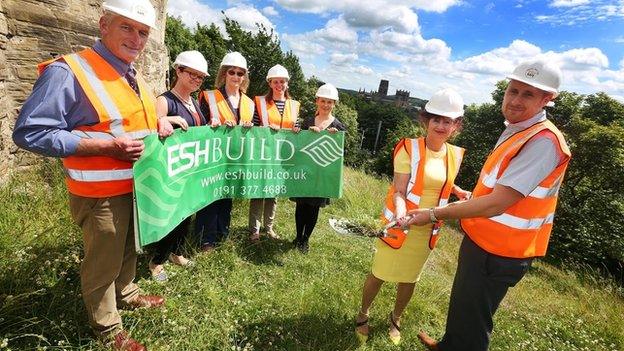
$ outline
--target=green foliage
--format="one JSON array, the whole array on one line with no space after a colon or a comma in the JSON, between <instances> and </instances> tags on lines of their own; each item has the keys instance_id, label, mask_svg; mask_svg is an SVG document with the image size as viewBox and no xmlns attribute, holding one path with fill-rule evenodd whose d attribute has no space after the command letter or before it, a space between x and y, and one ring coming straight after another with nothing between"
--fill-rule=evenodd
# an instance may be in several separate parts
<instances>
[{"instance_id":1,"label":"green foliage","mask_svg":"<svg viewBox=\"0 0 624 351\"><path fill-rule=\"evenodd\" d=\"M356 350L358 345L353 334L354 319L359 308L363 280L370 269L373 240L335 235L327 224L330 217L350 218L359 222L376 223L389 182L346 167L343 196L321 211L318 224L311 239L311 253L303 256L289 244L294 236L294 205L280 198L275 229L282 237L281 241L262 238L257 244L247 241L247 201L235 201L230 238L212 254L197 254L190 242L187 248L197 265L189 269L166 264L170 279L165 284L149 280L148 255L139 257L137 280L144 292L163 294L167 300L164 308L122 311L124 327L151 350ZM80 296L79 275L82 240L79 228L73 224L69 214L62 170L56 161L44 161L36 171L19 174L0 188L0 338L0 350L109 350L94 339L87 326L86 313ZM529 350L624 350L624 331L621 327L621 317L624 313L624 290L587 269L564 270L537 261L524 280L511 290L496 314L491 349L504 351ZM402 319L402 350L421 350L416 334L424 329L435 337L442 336L461 235L448 226L443 229L441 240L431 256ZM396 350L387 338L388 316L396 296L395 284L385 284L376 298L370 314L371 336L363 350Z\"/></svg>"},{"instance_id":2,"label":"green foliage","mask_svg":"<svg viewBox=\"0 0 624 351\"><path fill-rule=\"evenodd\" d=\"M375 159L375 171L379 174L383 174L392 177L393 173L393 151L395 146L401 139L408 138L417 138L424 135L423 129L408 119L401 119L395 127L388 131L385 144L379 151Z\"/></svg>"},{"instance_id":3,"label":"green foliage","mask_svg":"<svg viewBox=\"0 0 624 351\"><path fill-rule=\"evenodd\" d=\"M221 61L226 52L239 51L247 60L250 78L250 85L247 92L248 96L264 95L269 89L265 78L269 68L277 64L281 64L287 68L291 77L289 84L290 91L295 99L299 99L304 90L305 82L304 76L297 57L291 52L283 52L278 39L273 30L260 25L256 33L244 30L237 22L228 18L224 18L225 36L215 24L208 25L197 25L193 32L182 23L180 19L168 16L167 21L165 43L169 49L171 63L179 53L186 50L197 50L201 52L208 62L210 75L202 85L202 89L213 89Z\"/></svg>"},{"instance_id":4,"label":"green foliage","mask_svg":"<svg viewBox=\"0 0 624 351\"><path fill-rule=\"evenodd\" d=\"M389 133L400 125L409 122L411 123L410 119L406 112L402 109L393 105L380 103L372 103L368 104L361 104L358 113L358 122L364 137L362 148L375 152L390 143L388 139ZM379 137L376 136L379 129ZM378 127L381 122L381 128Z\"/></svg>"},{"instance_id":5,"label":"green foliage","mask_svg":"<svg viewBox=\"0 0 624 351\"><path fill-rule=\"evenodd\" d=\"M610 97L605 92L601 92L596 94L592 94L585 97L583 107L582 105L581 112L582 116L588 119L595 121L599 124L604 125L608 125L616 121L619 125L624 125L624 105Z\"/></svg>"},{"instance_id":6,"label":"green foliage","mask_svg":"<svg viewBox=\"0 0 624 351\"><path fill-rule=\"evenodd\" d=\"M457 181L458 185L465 189L472 189L478 178L481 168L491 149L495 144L504 128L504 119L501 114L500 104L485 103L480 105L471 105L466 108L463 121L463 129L453 142L453 143L466 149L464 160L461 166Z\"/></svg>"}]
</instances>

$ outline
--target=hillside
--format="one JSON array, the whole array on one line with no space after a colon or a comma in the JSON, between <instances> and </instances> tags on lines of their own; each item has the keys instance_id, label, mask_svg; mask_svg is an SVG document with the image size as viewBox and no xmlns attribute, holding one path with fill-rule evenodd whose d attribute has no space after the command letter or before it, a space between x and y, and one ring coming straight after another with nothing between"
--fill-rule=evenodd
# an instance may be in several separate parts
<instances>
[{"instance_id":1,"label":"hillside","mask_svg":"<svg viewBox=\"0 0 624 351\"><path fill-rule=\"evenodd\" d=\"M235 201L232 239L211 255L195 255L196 265L190 271L167 265L171 280L164 284L151 282L147 269L148 255L140 256L138 280L145 292L165 294L168 300L164 309L123 312L125 327L152 350L354 350L357 346L352 330L361 295L361 286L370 266L373 243L370 239L336 236L327 225L328 218L335 216L370 221L376 219L388 183L348 168L345 173L345 196L323 210L307 256L292 249L290 242L294 236L294 205L285 198L279 201L276 231L282 235L282 240L272 241L264 238L257 244L249 243L246 232L247 201ZM56 162L46 160L37 171L22 174L0 188L0 344L0 350L49 349L76 350L103 349L91 338L79 294L79 257L81 253L80 232L70 221L61 172ZM524 280L507 295L496 317L491 350L624 350L624 292L621 288L584 270L574 272L537 262ZM393 304L394 287L388 284L382 289L371 311L372 334L366 350L423 350L415 335L422 328L434 336L442 335L460 235L447 225L438 249L434 251L403 318L403 342L399 348L391 346L386 336L388 312Z\"/></svg>"}]
</instances>

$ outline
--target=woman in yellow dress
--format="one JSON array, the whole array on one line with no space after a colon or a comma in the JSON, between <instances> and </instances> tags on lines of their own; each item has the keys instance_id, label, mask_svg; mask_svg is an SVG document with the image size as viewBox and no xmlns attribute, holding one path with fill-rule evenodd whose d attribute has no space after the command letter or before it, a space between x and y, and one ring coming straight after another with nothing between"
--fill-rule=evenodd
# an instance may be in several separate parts
<instances>
[{"instance_id":1,"label":"woman in yellow dress","mask_svg":"<svg viewBox=\"0 0 624 351\"><path fill-rule=\"evenodd\" d=\"M382 216L385 222L395 221L405 224L407 211L416 208L430 208L446 202L452 192L461 200L470 197L470 193L453 184L463 156L463 149L447 143L447 140L460 130L463 116L463 100L459 94L451 89L444 89L435 93L420 113L420 120L426 131L426 136L416 139L403 139L394 148L394 172L393 181L386 198L385 206ZM371 273L367 276L363 289L362 305L356 320L356 334L361 343L368 339L369 329L368 322L369 308L384 282L397 283L397 293L394 308L389 317L390 326L389 333L390 340L395 344L400 343L400 320L402 313L412 297L415 284L419 279L422 270L438 238L438 232L441 224L433 215L431 224L420 226L410 226L407 235L400 229L390 231L397 237L377 240Z\"/></svg>"}]
</instances>

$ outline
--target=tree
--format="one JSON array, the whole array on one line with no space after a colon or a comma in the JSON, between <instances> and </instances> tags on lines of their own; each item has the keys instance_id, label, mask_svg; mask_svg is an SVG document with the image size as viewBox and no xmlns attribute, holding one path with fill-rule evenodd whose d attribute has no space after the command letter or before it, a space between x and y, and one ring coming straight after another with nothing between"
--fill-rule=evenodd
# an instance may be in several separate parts
<instances>
[{"instance_id":1,"label":"tree","mask_svg":"<svg viewBox=\"0 0 624 351\"><path fill-rule=\"evenodd\" d=\"M610 97L605 92L601 92L596 94L592 94L585 97L583 105L581 109L581 113L584 117L592 120L604 126L608 125L616 121L621 125L624 125L624 105Z\"/></svg>"}]
</instances>

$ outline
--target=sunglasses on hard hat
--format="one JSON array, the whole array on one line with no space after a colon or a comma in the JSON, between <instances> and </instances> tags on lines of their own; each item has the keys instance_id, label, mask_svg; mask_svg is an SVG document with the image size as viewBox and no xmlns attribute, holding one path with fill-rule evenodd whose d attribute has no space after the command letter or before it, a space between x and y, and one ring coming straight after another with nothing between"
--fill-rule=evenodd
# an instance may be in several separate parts
<instances>
[{"instance_id":1,"label":"sunglasses on hard hat","mask_svg":"<svg viewBox=\"0 0 624 351\"><path fill-rule=\"evenodd\" d=\"M237 75L239 77L241 77L245 75L245 72L243 71L231 70L229 70L227 71L228 75L232 76Z\"/></svg>"},{"instance_id":2,"label":"sunglasses on hard hat","mask_svg":"<svg viewBox=\"0 0 624 351\"><path fill-rule=\"evenodd\" d=\"M206 76L202 74L198 74L190 71L183 68L180 68L180 71L183 72L187 73L191 79L198 81L203 81L206 77Z\"/></svg>"}]
</instances>

